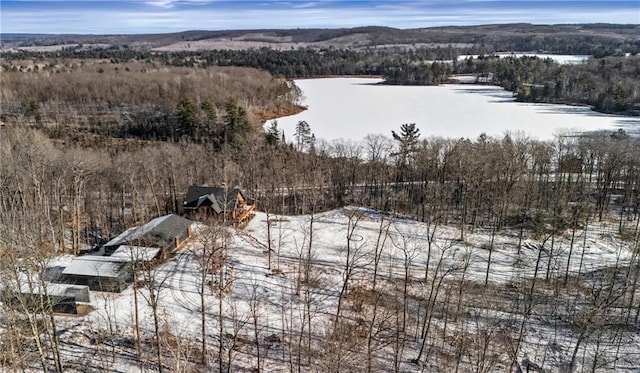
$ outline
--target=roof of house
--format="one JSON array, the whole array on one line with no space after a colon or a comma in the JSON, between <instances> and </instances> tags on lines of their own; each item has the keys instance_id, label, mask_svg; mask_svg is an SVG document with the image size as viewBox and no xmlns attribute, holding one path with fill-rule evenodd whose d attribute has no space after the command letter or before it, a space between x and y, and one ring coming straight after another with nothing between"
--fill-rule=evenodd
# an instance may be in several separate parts
<instances>
[{"instance_id":1,"label":"roof of house","mask_svg":"<svg viewBox=\"0 0 640 373\"><path fill-rule=\"evenodd\" d=\"M27 283L23 283L21 287L21 294L45 294L44 288L46 287L46 294L51 297L71 297L82 302L90 302L88 286L58 283L44 282L41 284L33 284L30 288Z\"/></svg>"},{"instance_id":2,"label":"roof of house","mask_svg":"<svg viewBox=\"0 0 640 373\"><path fill-rule=\"evenodd\" d=\"M158 255L162 248L154 247L132 246L126 245L122 245L109 257L114 258L122 258L131 261L144 262L148 262L154 259Z\"/></svg>"},{"instance_id":3,"label":"roof of house","mask_svg":"<svg viewBox=\"0 0 640 373\"><path fill-rule=\"evenodd\" d=\"M164 247L173 242L174 238L189 228L193 222L189 220L173 214L170 214L153 219L143 226L130 228L115 238L111 240L104 245L106 247L118 246L133 243L143 242L147 245L155 247Z\"/></svg>"},{"instance_id":4,"label":"roof of house","mask_svg":"<svg viewBox=\"0 0 640 373\"><path fill-rule=\"evenodd\" d=\"M185 197L184 206L185 209L197 209L204 205L210 206L216 213L220 213L224 211L224 206L226 202L227 212L234 209L239 194L242 195L242 194L238 186L231 189L227 189L223 187L195 186L189 186Z\"/></svg>"},{"instance_id":5,"label":"roof of house","mask_svg":"<svg viewBox=\"0 0 640 373\"><path fill-rule=\"evenodd\" d=\"M87 276L94 277L108 277L113 278L117 277L130 265L129 260L122 258L116 258L101 256L82 256L74 259L63 271L63 275Z\"/></svg>"}]
</instances>

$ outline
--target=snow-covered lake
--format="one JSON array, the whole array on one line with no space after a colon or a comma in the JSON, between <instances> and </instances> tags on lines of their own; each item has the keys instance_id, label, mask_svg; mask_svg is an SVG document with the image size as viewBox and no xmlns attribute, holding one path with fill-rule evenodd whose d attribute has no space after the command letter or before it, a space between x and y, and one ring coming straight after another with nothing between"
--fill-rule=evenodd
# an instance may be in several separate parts
<instances>
[{"instance_id":1,"label":"snow-covered lake","mask_svg":"<svg viewBox=\"0 0 640 373\"><path fill-rule=\"evenodd\" d=\"M391 137L391 130L399 130L402 123L416 123L421 132L423 138L433 136L474 139L483 132L491 136L500 136L509 131L518 131L539 139L551 139L558 130L568 129L585 131L625 129L629 133L638 133L640 129L640 118L636 118L601 114L587 108L562 105L519 103L514 101L512 93L495 86L453 84L437 86L395 86L379 85L381 78L325 78L299 80L295 81L305 96L302 103L309 108L296 115L278 118L278 126L284 130L287 141L292 142L296 124L300 121L308 122L316 138L330 141L341 138L361 141L367 134L383 134Z\"/></svg>"}]
</instances>

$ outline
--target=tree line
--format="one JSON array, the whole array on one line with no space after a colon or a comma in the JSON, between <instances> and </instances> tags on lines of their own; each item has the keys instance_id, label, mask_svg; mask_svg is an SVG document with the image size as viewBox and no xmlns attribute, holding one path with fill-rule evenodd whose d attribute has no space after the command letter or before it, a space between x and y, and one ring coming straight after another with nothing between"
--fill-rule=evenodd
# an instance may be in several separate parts
<instances>
[{"instance_id":1,"label":"tree line","mask_svg":"<svg viewBox=\"0 0 640 373\"><path fill-rule=\"evenodd\" d=\"M42 212L49 221L39 226L52 228L42 232L50 243L62 243L62 228L73 222L75 236L90 233L79 227L89 227L112 233L130 224L169 212L179 213L183 194L188 185L209 183L222 177L228 185L238 184L267 211L296 214L328 209L347 204L360 204L384 211L395 211L424 221L432 208L439 211L441 221L460 225L462 238L465 230L484 225L532 230L544 233L550 223L560 230L570 224L573 203L601 221L611 205L620 206L620 230L638 213L638 201L640 158L638 140L622 132L585 134L565 133L552 142L539 141L517 134L508 134L501 138L481 136L476 139L421 138L415 126L407 125L392 137L370 134L361 142L341 140L330 143L313 138L310 124L299 126L301 134L285 144L276 123L264 134L243 129L241 121L236 123L243 137L242 146L233 147L234 139L218 150L208 142L146 142L132 148L121 147L87 148L69 139L61 142L49 138L40 130L10 126L3 129L3 208L7 211L18 209L23 213L35 209ZM227 114L227 129L237 119Z\"/></svg>"},{"instance_id":2,"label":"tree line","mask_svg":"<svg viewBox=\"0 0 640 373\"><path fill-rule=\"evenodd\" d=\"M520 101L587 105L600 112L633 115L640 115L640 94L637 88L637 77L640 72L640 57L636 56L589 59L585 63L564 65L556 63L550 59L541 59L536 57L504 58L493 56L483 56L454 64L454 73L464 73L493 74L493 84L498 84L513 92Z\"/></svg>"}]
</instances>

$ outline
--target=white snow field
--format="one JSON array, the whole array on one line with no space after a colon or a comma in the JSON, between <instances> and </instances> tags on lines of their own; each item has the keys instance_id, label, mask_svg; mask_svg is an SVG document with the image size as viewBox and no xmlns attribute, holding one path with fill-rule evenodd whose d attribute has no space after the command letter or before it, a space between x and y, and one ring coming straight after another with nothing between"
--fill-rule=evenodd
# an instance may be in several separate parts
<instances>
[{"instance_id":1,"label":"white snow field","mask_svg":"<svg viewBox=\"0 0 640 373\"><path fill-rule=\"evenodd\" d=\"M460 372L475 371L484 336L489 340L486 371L507 371L506 346L498 343L500 332L511 338L517 337L522 317L514 311L505 312L500 303L522 308L522 301L505 299L504 291L527 287L536 272L536 260L543 245L536 278L540 292L548 291L551 306L561 309L565 306L544 281L547 273L554 278L564 278L571 236L570 232L555 238L552 257L548 255L551 246L526 235L519 256L517 252L517 232L499 233L495 238L489 274L489 289L495 289L495 298L486 298L484 287L491 234L485 231L466 232L462 242L458 228L445 226L437 228L429 262L428 282L424 282L428 243L425 223L382 215L367 209L348 207L314 215L313 234L309 235L311 216L270 216L272 253L270 272L267 260L267 216L259 211L244 230L233 230L227 256L226 275L230 290L223 302L227 340L235 337L239 344L233 351L233 370L247 372L256 367L255 322L261 347L262 371L267 372L287 372L302 365L301 371L334 371L335 345L327 343L346 271L348 228L355 226L350 239L352 275L345 300L342 316L355 325L367 325L371 320L371 293L366 293L372 283L375 249L378 242L381 250L377 291L385 295L379 306L377 327L380 331L374 344L374 371L392 371L397 320L392 311L402 302L402 285L408 277L408 297L407 338L402 349L399 370L403 372L453 371L454 360L442 358L441 352L456 357L456 337L468 339L469 346L461 357ZM139 371L133 346L103 347L92 345L90 337L97 331L130 340L133 334L134 306L132 286L120 294L92 292L92 304L95 310L85 317L58 317L65 356L91 359L93 367L110 371ZM175 364L186 366L186 357L199 352L200 327L199 267L194 255L200 247L198 237L157 270L156 281L162 281L159 305L162 330L179 338L179 345L166 349L165 363L175 370ZM567 366L579 334L569 320L543 316L548 311L536 307L527 321L522 324L523 336L517 358L519 362L526 358L548 371L559 371ZM588 233L577 231L569 271L570 277L591 272L595 282L600 269L627 266L633 254L630 246L609 232L615 231L615 223L591 224ZM603 371L634 371L640 364L640 335L626 331L617 350L614 341L602 337L597 345L589 338L582 340L575 371L587 370L597 355ZM419 307L433 291L430 284L441 280L443 288L434 299L435 315L429 331L422 365L414 364L421 342L417 316L425 311ZM208 287L205 293L207 312L207 343L212 367L215 371L218 341L218 299ZM356 336L342 347L344 371L364 371L367 339ZM153 320L150 308L145 301L146 291L140 290L141 329L150 341L153 334ZM305 307L310 309L313 356L296 356L296 347L309 330ZM305 261L310 236L312 240L310 281L305 282L300 258ZM466 322L443 317L443 310L453 311L458 295ZM154 369L152 349L145 355L149 361L145 369ZM577 299L589 302L591 294L584 292ZM365 294L358 309L357 294ZM112 351L119 357L111 361Z\"/></svg>"},{"instance_id":2,"label":"white snow field","mask_svg":"<svg viewBox=\"0 0 640 373\"><path fill-rule=\"evenodd\" d=\"M482 133L492 136L502 136L508 131L517 131L538 139L552 139L556 131L566 129L584 131L625 129L629 133L640 130L640 118L636 118L602 114L585 107L550 104L515 103L512 93L496 86L454 84L435 86L393 86L377 84L383 80L375 78L323 78L298 80L294 81L302 91L304 96L302 104L309 108L298 114L277 119L279 127L284 130L287 142L294 141L295 126L300 121L306 121L317 138L331 141L339 138L360 141L368 134L383 134L391 137L391 130L398 131L402 123L416 123L424 139L431 136L454 138L475 138Z\"/></svg>"}]
</instances>

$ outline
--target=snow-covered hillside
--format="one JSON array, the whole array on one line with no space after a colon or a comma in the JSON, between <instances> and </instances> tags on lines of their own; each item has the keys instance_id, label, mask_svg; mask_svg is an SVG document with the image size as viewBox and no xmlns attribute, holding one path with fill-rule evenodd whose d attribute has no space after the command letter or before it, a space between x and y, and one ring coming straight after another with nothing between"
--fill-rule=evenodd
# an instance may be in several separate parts
<instances>
[{"instance_id":1,"label":"snow-covered hillside","mask_svg":"<svg viewBox=\"0 0 640 373\"><path fill-rule=\"evenodd\" d=\"M462 241L459 227L440 226L384 215L368 209L351 207L308 216L277 216L260 213L242 230L233 230L226 248L226 267L203 277L201 262L202 245L207 243L206 228L201 227L197 237L176 256L151 273L157 294L163 365L173 371L216 370L220 352L233 371L335 371L505 371L519 365L525 371L527 360L547 371L568 370L572 359L576 370L633 371L640 365L640 338L632 327L637 327L637 311L623 307L634 294L620 290L633 260L631 246L617 237L606 223L592 225L588 231L566 232L553 238L523 236L520 249L518 232L498 232L492 240L492 231L465 231ZM121 294L91 292L94 311L83 317L59 317L60 336L68 370L80 370L91 360L89 370L139 371L136 359L134 290L131 286ZM148 288L143 284L138 292L143 349L144 371L155 369L154 322ZM206 369L199 365L202 329L201 299L205 301ZM222 288L223 342L220 350L219 296ZM270 236L271 256L267 255Z\"/></svg>"}]
</instances>

